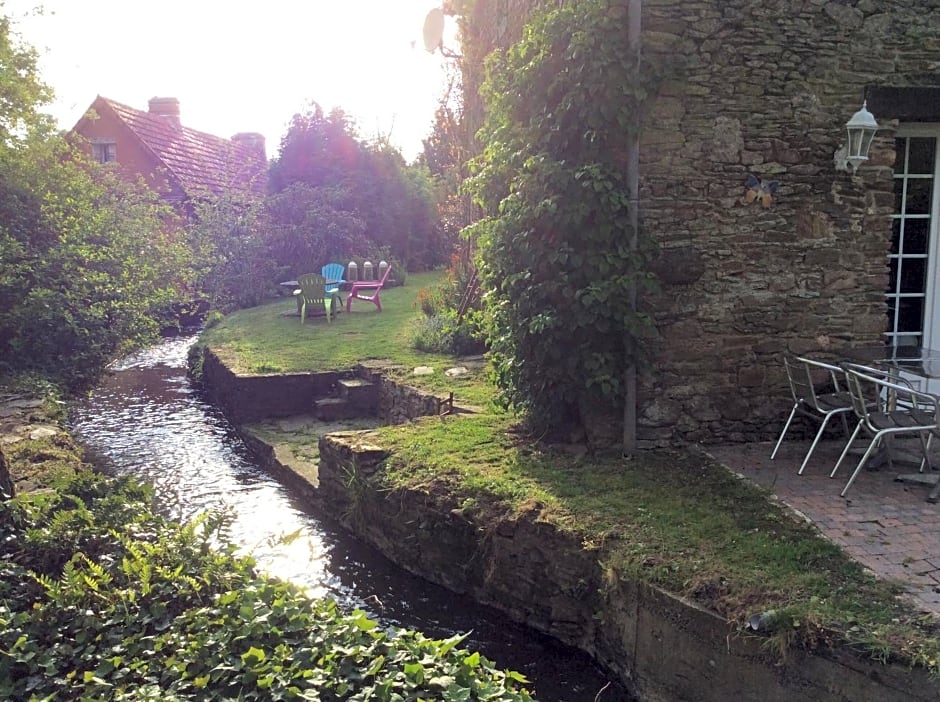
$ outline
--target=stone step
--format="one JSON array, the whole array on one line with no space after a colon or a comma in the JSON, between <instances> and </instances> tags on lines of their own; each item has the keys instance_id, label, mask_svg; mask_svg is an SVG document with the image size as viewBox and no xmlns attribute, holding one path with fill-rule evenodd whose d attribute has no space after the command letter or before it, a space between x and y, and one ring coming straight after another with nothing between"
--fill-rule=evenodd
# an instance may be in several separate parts
<instances>
[{"instance_id":1,"label":"stone step","mask_svg":"<svg viewBox=\"0 0 940 702\"><path fill-rule=\"evenodd\" d=\"M378 405L379 401L379 386L372 382L357 378L352 378L348 379L342 379L337 382L337 397L345 399L362 409L374 412Z\"/></svg>"},{"instance_id":2,"label":"stone step","mask_svg":"<svg viewBox=\"0 0 940 702\"><path fill-rule=\"evenodd\" d=\"M317 418L322 421L330 421L360 417L371 412L364 410L348 400L344 398L334 398L323 398L315 401L314 413Z\"/></svg>"}]
</instances>

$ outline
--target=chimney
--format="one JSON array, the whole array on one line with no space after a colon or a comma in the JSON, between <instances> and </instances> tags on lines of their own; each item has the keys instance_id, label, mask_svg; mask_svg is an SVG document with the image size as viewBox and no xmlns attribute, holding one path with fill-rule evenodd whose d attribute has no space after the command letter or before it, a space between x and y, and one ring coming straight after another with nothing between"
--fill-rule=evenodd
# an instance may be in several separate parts
<instances>
[{"instance_id":1,"label":"chimney","mask_svg":"<svg viewBox=\"0 0 940 702\"><path fill-rule=\"evenodd\" d=\"M266 160L265 138L261 133L253 132L242 132L236 134L231 137L231 141L257 153L262 160Z\"/></svg>"},{"instance_id":2,"label":"chimney","mask_svg":"<svg viewBox=\"0 0 940 702\"><path fill-rule=\"evenodd\" d=\"M179 99L172 97L154 97L149 100L149 113L165 119L172 125L177 128L181 128Z\"/></svg>"}]
</instances>

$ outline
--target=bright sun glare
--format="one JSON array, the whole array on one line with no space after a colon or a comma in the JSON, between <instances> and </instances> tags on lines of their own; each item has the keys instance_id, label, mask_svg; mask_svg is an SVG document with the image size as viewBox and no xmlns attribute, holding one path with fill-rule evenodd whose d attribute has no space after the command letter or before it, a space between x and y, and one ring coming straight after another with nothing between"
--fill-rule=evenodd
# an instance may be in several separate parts
<instances>
[{"instance_id":1,"label":"bright sun glare","mask_svg":"<svg viewBox=\"0 0 940 702\"><path fill-rule=\"evenodd\" d=\"M158 4L115 0L2 0L5 14L13 19L16 33L39 52L41 76L56 92L56 101L48 108L63 129L71 129L98 94L144 111L151 96L178 97L183 125L223 137L246 131L261 132L266 137L268 156L274 157L289 120L314 100L327 110L338 106L354 117L362 137L388 136L410 161L421 149L421 138L427 135L446 76L440 55L426 53L421 42L422 23L428 11L441 3L430 0L313 0L307 4L291 0L235 3L216 0L164 0ZM39 4L45 9L41 15L31 12Z\"/></svg>"}]
</instances>

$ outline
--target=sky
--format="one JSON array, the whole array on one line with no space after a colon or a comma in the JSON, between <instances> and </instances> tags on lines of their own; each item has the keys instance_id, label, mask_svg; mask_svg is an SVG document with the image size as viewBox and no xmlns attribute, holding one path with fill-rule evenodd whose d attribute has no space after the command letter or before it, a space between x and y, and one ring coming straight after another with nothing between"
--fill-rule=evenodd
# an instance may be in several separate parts
<instances>
[{"instance_id":1,"label":"sky","mask_svg":"<svg viewBox=\"0 0 940 702\"><path fill-rule=\"evenodd\" d=\"M274 158L292 115L305 111L313 100L327 111L338 106L354 118L361 138L385 136L411 161L420 151L447 79L442 56L425 50L421 32L428 10L440 6L440 0L161 0L0 0L18 38L38 50L41 78L56 91L56 101L45 108L65 130L73 127L98 95L146 111L150 97L178 97L183 125L226 138L242 131L263 133L269 158ZM447 36L453 36L452 19L448 17Z\"/></svg>"}]
</instances>

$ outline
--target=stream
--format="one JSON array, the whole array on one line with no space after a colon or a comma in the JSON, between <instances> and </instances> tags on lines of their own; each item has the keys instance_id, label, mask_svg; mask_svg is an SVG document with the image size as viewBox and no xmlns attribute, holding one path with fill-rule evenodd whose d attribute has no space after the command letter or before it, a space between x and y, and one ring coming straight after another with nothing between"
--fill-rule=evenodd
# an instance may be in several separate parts
<instances>
[{"instance_id":1,"label":"stream","mask_svg":"<svg viewBox=\"0 0 940 702\"><path fill-rule=\"evenodd\" d=\"M112 475L132 475L153 485L158 506L167 516L184 521L210 508L225 507L234 513L230 536L244 554L250 554L264 572L302 585L312 597L331 596L347 609L361 608L386 625L415 629L437 639L470 632L463 646L479 651L501 668L510 668L525 674L537 699L546 702L627 702L633 699L585 654L522 625L514 624L502 613L404 572L373 549L320 516L260 468L220 411L206 401L191 383L186 371L186 355L196 336L191 334L173 337L118 362L94 392L71 407L72 431L101 470Z\"/></svg>"}]
</instances>

